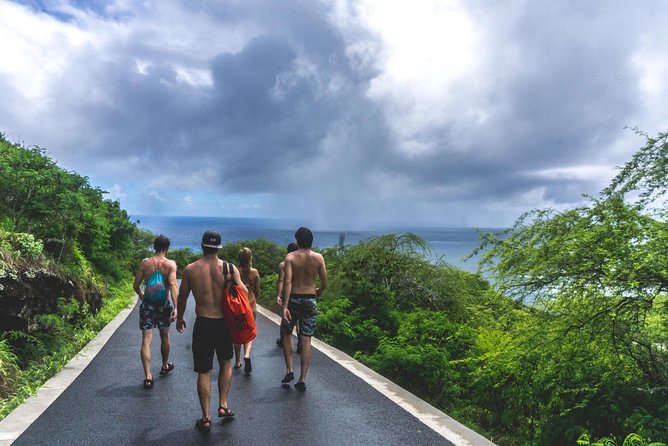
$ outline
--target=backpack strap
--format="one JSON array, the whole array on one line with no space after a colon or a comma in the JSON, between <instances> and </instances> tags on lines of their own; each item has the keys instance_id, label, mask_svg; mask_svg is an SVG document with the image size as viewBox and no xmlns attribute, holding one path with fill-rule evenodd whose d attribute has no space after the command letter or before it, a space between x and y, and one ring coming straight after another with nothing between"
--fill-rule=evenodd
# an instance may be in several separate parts
<instances>
[{"instance_id":1,"label":"backpack strap","mask_svg":"<svg viewBox=\"0 0 668 446\"><path fill-rule=\"evenodd\" d=\"M153 260L153 265L155 268L155 270L157 270L161 272L162 275L161 267L163 266L163 262L158 263L158 261L155 257L150 260Z\"/></svg>"},{"instance_id":2,"label":"backpack strap","mask_svg":"<svg viewBox=\"0 0 668 446\"><path fill-rule=\"evenodd\" d=\"M234 270L234 266L233 264L226 261L223 261L223 268L224 280L225 284L227 284L231 282L234 282L234 276L233 278ZM227 278L228 274L232 275L232 278L230 279Z\"/></svg>"}]
</instances>

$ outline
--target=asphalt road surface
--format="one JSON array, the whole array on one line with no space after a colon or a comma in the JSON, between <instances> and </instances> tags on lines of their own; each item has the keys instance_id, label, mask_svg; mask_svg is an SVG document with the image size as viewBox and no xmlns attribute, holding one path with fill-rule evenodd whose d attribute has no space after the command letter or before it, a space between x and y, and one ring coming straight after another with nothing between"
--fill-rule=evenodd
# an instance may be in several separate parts
<instances>
[{"instance_id":1,"label":"asphalt road surface","mask_svg":"<svg viewBox=\"0 0 668 446\"><path fill-rule=\"evenodd\" d=\"M278 334L278 326L266 317L258 314L257 323L258 334L252 349L253 372L246 377L241 369L235 369L228 403L236 415L234 419L225 421L215 417L217 405L216 367L212 377L212 428L210 433L201 433L195 429L195 422L201 415L196 389L196 374L193 370L191 339L194 320L194 302L190 296L186 317L186 333L178 334L172 324L170 361L175 363L175 369L165 377L159 377L160 360L158 331L154 331L152 351L152 369L156 385L150 390L142 389L143 374L139 354L141 335L138 325L138 305L93 360L70 386L12 444L17 445L282 445L447 445L453 444L351 372L315 348L305 392L282 388L280 381L286 372L282 352L275 344ZM299 356L294 354L295 376L299 374Z\"/></svg>"}]
</instances>

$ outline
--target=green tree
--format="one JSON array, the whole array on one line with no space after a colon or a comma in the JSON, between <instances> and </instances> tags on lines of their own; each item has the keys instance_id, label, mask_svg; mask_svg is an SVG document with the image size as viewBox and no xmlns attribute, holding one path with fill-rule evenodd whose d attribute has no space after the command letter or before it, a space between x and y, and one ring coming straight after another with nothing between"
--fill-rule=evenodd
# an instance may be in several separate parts
<instances>
[{"instance_id":1,"label":"green tree","mask_svg":"<svg viewBox=\"0 0 668 446\"><path fill-rule=\"evenodd\" d=\"M72 266L71 271L83 272L89 268L81 263L91 263L99 273L118 278L126 274L134 255L133 235L136 229L118 203L104 198L105 192L89 184L88 178L62 169L46 155L44 150L39 148L25 148L10 143L0 133L0 223L6 230L32 234L44 242L46 250L55 260Z\"/></svg>"},{"instance_id":2,"label":"green tree","mask_svg":"<svg viewBox=\"0 0 668 446\"><path fill-rule=\"evenodd\" d=\"M491 277L498 291L530 304L530 327L515 330L523 345L511 342L484 371L498 375L497 387L503 387L510 377L525 387L511 390L507 397L526 395L526 401L510 402L523 418L536 426L526 434L528 438L538 438L541 432L550 432L546 438L557 438L578 425L602 436L611 432L617 435L644 427L627 425L633 409L632 399L644 409L651 419L660 412L660 404L648 395L665 392L668 382L668 346L666 295L668 272L666 217L661 200L666 190L668 150L665 134L656 138L647 138L647 142L621 170L610 186L595 197L589 197L589 205L563 212L551 210L534 210L520 217L511 228L500 233L485 234L479 251L484 251L480 268ZM527 362L538 366L528 373L521 374L521 365ZM507 369L493 372L507 354L513 359L505 361ZM594 408L604 411L605 416L593 417ZM549 396L536 394L537 389L549 389ZM566 362L560 359L567 350L570 359ZM664 431L649 432L654 436L668 434ZM563 371L567 368L577 371L575 375ZM578 432L571 432L569 439L577 438Z\"/></svg>"}]
</instances>

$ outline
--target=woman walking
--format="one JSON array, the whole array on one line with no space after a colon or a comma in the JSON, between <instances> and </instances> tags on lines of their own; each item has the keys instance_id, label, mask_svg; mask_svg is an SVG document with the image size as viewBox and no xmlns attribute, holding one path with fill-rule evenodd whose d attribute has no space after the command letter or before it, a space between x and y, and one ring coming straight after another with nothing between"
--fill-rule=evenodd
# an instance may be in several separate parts
<instances>
[{"instance_id":1,"label":"woman walking","mask_svg":"<svg viewBox=\"0 0 668 446\"><path fill-rule=\"evenodd\" d=\"M256 315L256 299L259 295L260 291L260 278L258 270L252 267L252 252L248 247L244 247L239 251L238 258L238 268L243 282L246 286L248 290L248 299L252 309L254 318ZM244 350L244 371L247 375L251 373L252 369L250 354L252 346L252 340L250 342L243 344ZM241 344L235 344L234 347L236 363L234 368L240 368L242 365L240 360L241 348Z\"/></svg>"}]
</instances>

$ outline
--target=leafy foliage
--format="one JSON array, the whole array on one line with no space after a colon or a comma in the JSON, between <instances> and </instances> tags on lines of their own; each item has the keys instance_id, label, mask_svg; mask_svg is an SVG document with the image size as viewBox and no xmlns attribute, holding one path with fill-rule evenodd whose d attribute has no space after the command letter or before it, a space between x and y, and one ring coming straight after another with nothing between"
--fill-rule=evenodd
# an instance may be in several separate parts
<instances>
[{"instance_id":1,"label":"leafy foliage","mask_svg":"<svg viewBox=\"0 0 668 446\"><path fill-rule=\"evenodd\" d=\"M648 138L647 143L598 197L589 197L590 205L567 211L535 210L520 217L512 227L500 233L483 235L481 265L499 292L530 304L529 324L516 324L510 329L515 335L495 357L511 356L503 370L495 371L501 362L492 362L478 374L482 390L493 384L497 398L516 415L521 413L522 437L543 444L562 444L576 440L582 431L603 435L611 433L618 438L625 432L634 431L653 438L668 438L666 423L658 421L665 409L662 400L668 393L668 341L666 299L668 264L665 214L655 203L664 195L668 179L661 176L665 169L667 153L666 134L654 139ZM488 381L493 377L513 376L519 386L507 392L510 381ZM508 436L515 428L505 422L508 417L498 413L503 419L488 421L506 426ZM522 364L534 366L523 373Z\"/></svg>"},{"instance_id":2,"label":"leafy foliage","mask_svg":"<svg viewBox=\"0 0 668 446\"><path fill-rule=\"evenodd\" d=\"M43 244L40 240L36 240L32 234L8 232L6 231L0 230L0 251L2 254L2 259L6 262L10 261L10 259L24 259L33 260L37 259L42 255L43 249Z\"/></svg>"},{"instance_id":3,"label":"leafy foliage","mask_svg":"<svg viewBox=\"0 0 668 446\"><path fill-rule=\"evenodd\" d=\"M15 387L17 379L20 373L20 369L17 365L18 359L7 342L3 339L0 339L0 400L7 398Z\"/></svg>"},{"instance_id":4,"label":"leafy foliage","mask_svg":"<svg viewBox=\"0 0 668 446\"><path fill-rule=\"evenodd\" d=\"M123 277L133 258L135 245L132 238L136 228L118 202L104 199L104 191L90 185L87 178L60 168L39 148L25 148L9 143L0 133L0 197L0 228L10 232L30 234L37 240L41 240L47 252L57 261L64 264L80 264L83 257L99 273L116 278Z\"/></svg>"},{"instance_id":5,"label":"leafy foliage","mask_svg":"<svg viewBox=\"0 0 668 446\"><path fill-rule=\"evenodd\" d=\"M42 268L70 280L80 292L80 300L58 298L56 312L48 314L36 310L29 323L29 331L0 331L0 419L32 393L95 335L120 309L118 302L129 303L132 292L129 277L130 267L138 263L139 255L145 251L146 234L136 228L118 202L105 199L103 191L90 185L87 178L60 168L39 148L27 148L12 144L0 134L0 274L19 274L29 268ZM91 307L84 297L86 292L105 293L101 309ZM119 297L112 283L128 282Z\"/></svg>"},{"instance_id":6,"label":"leafy foliage","mask_svg":"<svg viewBox=\"0 0 668 446\"><path fill-rule=\"evenodd\" d=\"M0 419L4 418L16 407L32 395L52 376L59 370L106 325L123 309L131 303L132 289L131 282L127 280L120 285L116 284L109 287L109 295L96 315L89 312L77 301L60 299L58 314L41 315L37 320L38 326L30 333L16 331L4 332L0 340L0 393Z\"/></svg>"},{"instance_id":7,"label":"leafy foliage","mask_svg":"<svg viewBox=\"0 0 668 446\"><path fill-rule=\"evenodd\" d=\"M586 433L584 433L577 439L577 446L617 446L618 444L614 437L604 437L597 440L590 440L590 436ZM622 446L666 446L665 443L659 442L654 442L639 435L631 432L623 441Z\"/></svg>"}]
</instances>

